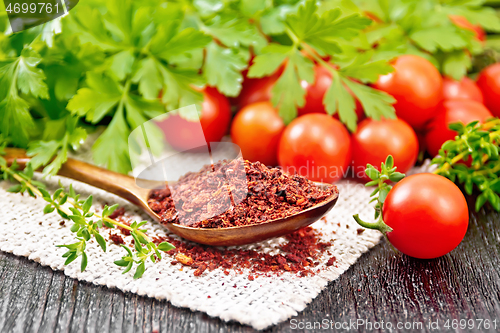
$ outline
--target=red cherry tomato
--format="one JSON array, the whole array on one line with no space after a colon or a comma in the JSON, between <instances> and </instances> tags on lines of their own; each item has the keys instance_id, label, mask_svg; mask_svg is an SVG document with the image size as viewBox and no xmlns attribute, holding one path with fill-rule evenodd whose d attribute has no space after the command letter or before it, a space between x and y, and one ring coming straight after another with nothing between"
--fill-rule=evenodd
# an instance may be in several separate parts
<instances>
[{"instance_id":1,"label":"red cherry tomato","mask_svg":"<svg viewBox=\"0 0 500 333\"><path fill-rule=\"evenodd\" d=\"M202 146L209 142L219 142L227 132L231 117L230 105L226 97L218 92L216 88L208 87L202 91L204 99L202 105L202 109L200 121L204 136L200 133L200 125L196 122L192 122L182 118L178 115L172 115L157 125L163 130L167 141L174 148L180 151Z\"/></svg>"},{"instance_id":2,"label":"red cherry tomato","mask_svg":"<svg viewBox=\"0 0 500 333\"><path fill-rule=\"evenodd\" d=\"M259 161L269 166L273 165L277 165L277 151L280 138L285 126L282 120L270 102L259 102L246 106L237 113L231 125L231 135L232 141L240 147L243 157L251 161Z\"/></svg>"},{"instance_id":3,"label":"red cherry tomato","mask_svg":"<svg viewBox=\"0 0 500 333\"><path fill-rule=\"evenodd\" d=\"M492 115L484 105L476 101L463 99L452 100L444 101L435 119L430 123L425 137L427 149L431 156L436 156L443 143L456 137L456 132L449 129L448 127L450 123L461 122L466 124L476 120L483 122L487 119L492 117Z\"/></svg>"},{"instance_id":4,"label":"red cherry tomato","mask_svg":"<svg viewBox=\"0 0 500 333\"><path fill-rule=\"evenodd\" d=\"M313 84L310 84L303 80L300 85L306 90L305 101L305 105L301 108L298 109L298 116L311 113L322 113L326 114L326 110L323 101L324 96L332 82L332 77L330 72L324 66L316 65L314 69L315 71L315 80ZM355 111L359 120L364 118L364 111L360 102L356 98L356 107ZM340 119L337 113L333 116L337 119ZM351 95L354 97L353 93L347 88Z\"/></svg>"},{"instance_id":5,"label":"red cherry tomato","mask_svg":"<svg viewBox=\"0 0 500 333\"><path fill-rule=\"evenodd\" d=\"M481 27L481 26L473 24L464 17L459 15L449 15L450 19L456 26L472 31L474 34L476 39L483 42L486 38L486 35L484 31Z\"/></svg>"},{"instance_id":6,"label":"red cherry tomato","mask_svg":"<svg viewBox=\"0 0 500 333\"><path fill-rule=\"evenodd\" d=\"M337 120L325 114L308 114L293 120L284 131L280 140L278 151L278 159L281 166L288 172L292 174L297 173L310 179L315 181L332 182L341 178L346 171L346 169L351 159L351 151L349 134L345 127Z\"/></svg>"},{"instance_id":7,"label":"red cherry tomato","mask_svg":"<svg viewBox=\"0 0 500 333\"><path fill-rule=\"evenodd\" d=\"M449 78L444 78L443 83L443 96L445 100L456 99L468 99L483 103L483 96L481 91L474 81L467 77L464 77L459 81Z\"/></svg>"},{"instance_id":8,"label":"red cherry tomato","mask_svg":"<svg viewBox=\"0 0 500 333\"><path fill-rule=\"evenodd\" d=\"M399 119L389 119L378 121L371 119L364 119L358 126L357 131L351 136L353 168L356 176L367 181L369 180L364 171L368 163L379 169L381 163L385 161L388 155L392 155L394 159L394 165L398 167L397 171L405 173L412 167L417 159L419 151L418 139L413 129L405 122Z\"/></svg>"},{"instance_id":9,"label":"red cherry tomato","mask_svg":"<svg viewBox=\"0 0 500 333\"><path fill-rule=\"evenodd\" d=\"M404 120L413 127L420 130L434 115L437 108L442 99L442 78L437 69L427 60L421 57L413 55L405 55L398 57L393 65L395 69L392 73L381 76L374 86L377 89L384 91L393 96L397 101L394 106L398 117Z\"/></svg>"},{"instance_id":10,"label":"red cherry tomato","mask_svg":"<svg viewBox=\"0 0 500 333\"><path fill-rule=\"evenodd\" d=\"M254 103L266 101L270 101L272 96L272 90L276 82L282 73L282 68L275 73L270 76L261 78L245 78L242 85L242 89L238 97L234 99L234 103L238 108L242 108L247 105Z\"/></svg>"},{"instance_id":11,"label":"red cherry tomato","mask_svg":"<svg viewBox=\"0 0 500 333\"><path fill-rule=\"evenodd\" d=\"M459 245L467 231L469 217L467 203L460 189L451 181L441 176L428 173L406 177L394 186L387 196L383 206L383 218L385 223L394 230L386 234L390 242L400 251L412 257L423 259L431 259L445 255Z\"/></svg>"},{"instance_id":12,"label":"red cherry tomato","mask_svg":"<svg viewBox=\"0 0 500 333\"><path fill-rule=\"evenodd\" d=\"M483 94L484 100L486 106L491 112L491 113L497 117L500 117L500 63L496 63L485 68L480 74L478 78L477 83Z\"/></svg>"}]
</instances>

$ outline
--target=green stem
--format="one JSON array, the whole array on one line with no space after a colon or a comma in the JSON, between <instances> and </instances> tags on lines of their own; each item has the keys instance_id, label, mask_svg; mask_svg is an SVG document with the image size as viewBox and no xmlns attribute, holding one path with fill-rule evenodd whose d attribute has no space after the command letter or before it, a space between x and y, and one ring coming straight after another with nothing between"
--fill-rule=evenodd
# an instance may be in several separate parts
<instances>
[{"instance_id":1,"label":"green stem","mask_svg":"<svg viewBox=\"0 0 500 333\"><path fill-rule=\"evenodd\" d=\"M497 164L494 168L485 170L480 170L476 171L472 174L473 176L489 174L494 174L499 171L500 171L500 164Z\"/></svg>"},{"instance_id":2,"label":"green stem","mask_svg":"<svg viewBox=\"0 0 500 333\"><path fill-rule=\"evenodd\" d=\"M381 214L379 218L376 222L367 222L360 219L358 214L354 214L353 217L359 225L365 228L371 229L378 230L384 234L384 235L392 231L393 229L383 222L382 216Z\"/></svg>"},{"instance_id":3,"label":"green stem","mask_svg":"<svg viewBox=\"0 0 500 333\"><path fill-rule=\"evenodd\" d=\"M320 57L314 50L312 47L305 43L300 43L301 47L312 57L313 57L316 62L317 62L329 71L332 75L332 77L336 77L334 76L337 75L338 71L327 62Z\"/></svg>"},{"instance_id":4,"label":"green stem","mask_svg":"<svg viewBox=\"0 0 500 333\"><path fill-rule=\"evenodd\" d=\"M287 26L285 30L288 35L293 42L295 48L300 44L300 40L299 39L291 29Z\"/></svg>"},{"instance_id":5,"label":"green stem","mask_svg":"<svg viewBox=\"0 0 500 333\"><path fill-rule=\"evenodd\" d=\"M33 185L28 181L27 181L21 177L15 172L8 167L2 169L9 174L20 183L24 183L39 197L43 197L42 193L38 189L37 187ZM134 231L134 229L127 225L119 222L115 220L108 217L104 217L94 212L94 217L105 220L107 222L127 230L130 231ZM74 207L81 210L83 208L72 199L68 197L68 203ZM74 214L70 210L64 207L60 206L59 209L69 216ZM145 233L139 230L136 230L136 233L141 236L147 241L150 242L150 240Z\"/></svg>"},{"instance_id":6,"label":"green stem","mask_svg":"<svg viewBox=\"0 0 500 333\"><path fill-rule=\"evenodd\" d=\"M442 166L433 172L435 174L439 174L442 172L449 170L450 167L463 159L468 152L466 151L464 152L463 152L453 158L450 163L446 163Z\"/></svg>"}]
</instances>

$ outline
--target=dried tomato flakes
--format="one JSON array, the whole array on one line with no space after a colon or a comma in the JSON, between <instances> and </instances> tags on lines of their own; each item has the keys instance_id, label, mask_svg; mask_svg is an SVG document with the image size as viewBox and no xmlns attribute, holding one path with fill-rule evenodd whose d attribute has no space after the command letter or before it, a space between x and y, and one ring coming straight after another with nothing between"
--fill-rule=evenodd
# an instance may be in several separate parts
<instances>
[{"instance_id":1,"label":"dried tomato flakes","mask_svg":"<svg viewBox=\"0 0 500 333\"><path fill-rule=\"evenodd\" d=\"M328 261L326 265L328 266L332 266L335 262L336 261L336 257L331 257Z\"/></svg>"},{"instance_id":2,"label":"dried tomato flakes","mask_svg":"<svg viewBox=\"0 0 500 333\"><path fill-rule=\"evenodd\" d=\"M255 250L251 250L211 247L189 242L172 237L153 237L153 241L158 244L164 241L172 243L176 248L166 252L174 257L176 261L182 262L179 258L188 258L193 261L188 261L196 276L201 276L206 270L211 271L222 267L224 275L230 275L229 269L233 268L236 273L243 274L245 268L250 272L248 278L250 282L258 276L278 276L286 272L296 273L300 276L314 275L316 271L315 266L319 265L318 259L327 254L327 250L332 246L332 242L321 242L322 234L311 227L306 227L286 236L287 242L278 246L277 250L281 252L277 254L262 253ZM328 262L333 264L336 258L332 257Z\"/></svg>"},{"instance_id":3,"label":"dried tomato flakes","mask_svg":"<svg viewBox=\"0 0 500 333\"><path fill-rule=\"evenodd\" d=\"M118 245L125 244L124 240L123 240L122 236L110 232L109 237L110 240L114 242L114 243Z\"/></svg>"},{"instance_id":4,"label":"dried tomato flakes","mask_svg":"<svg viewBox=\"0 0 500 333\"><path fill-rule=\"evenodd\" d=\"M250 162L237 159L230 161L225 160L212 165L205 166L198 173L186 173L172 188L172 192L169 188L153 191L148 201L150 208L160 216L163 223L176 223L198 228L223 228L256 224L289 216L314 206L326 200L333 195L338 194L338 190L335 184L323 189L304 177L297 175L289 175L277 168L269 168L259 162ZM217 215L213 212L223 212Z\"/></svg>"}]
</instances>

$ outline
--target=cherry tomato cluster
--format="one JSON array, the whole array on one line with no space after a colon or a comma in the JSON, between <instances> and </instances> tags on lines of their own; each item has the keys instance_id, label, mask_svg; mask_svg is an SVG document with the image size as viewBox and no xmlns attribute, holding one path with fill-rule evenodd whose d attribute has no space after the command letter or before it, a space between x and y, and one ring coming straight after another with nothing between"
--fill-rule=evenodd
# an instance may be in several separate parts
<instances>
[{"instance_id":1,"label":"cherry tomato cluster","mask_svg":"<svg viewBox=\"0 0 500 333\"><path fill-rule=\"evenodd\" d=\"M287 126L281 122L276 110L270 105L271 90L276 80L276 75L261 79L250 79L244 82L242 93L234 102L240 108L231 126L231 136L234 142L239 145L245 158L254 161L258 160L268 165L281 165L284 169L301 174L317 181L332 182L348 174L366 180L364 169L367 163L378 165L390 154L394 157L395 164L402 173L408 171L416 161L420 150L426 149L431 156L435 156L444 142L455 137L455 133L447 128L450 123L461 121L465 123L475 120L483 121L495 115L500 115L500 108L494 99L500 98L500 63L482 71L477 83L466 77L459 81L442 77L434 66L426 59L412 55L405 55L396 59L393 64L395 71L381 77L373 86L390 94L396 99L395 107L397 119L383 119L379 121L364 118L364 111L358 100L356 110L359 121L357 131L349 135L335 113L333 117L327 115L323 103L323 97L332 81L330 72L321 66L315 66L315 81L312 85L304 81L302 85L306 92L306 104L298 110L298 117Z\"/></svg>"},{"instance_id":2,"label":"cherry tomato cluster","mask_svg":"<svg viewBox=\"0 0 500 333\"><path fill-rule=\"evenodd\" d=\"M332 83L332 76L329 70L317 63L315 67L315 80L311 85L305 81L301 83L306 92L304 106L298 109L298 117L286 125L270 102L273 88L281 73L277 72L265 78L257 79L245 78L242 84L242 90L239 97L228 99L213 88L208 87L203 90L204 100L202 107L201 124L207 142L220 141L225 134L230 133L232 141L240 147L243 157L251 161L259 161L270 166L278 165L290 173L297 173L316 181L333 182L347 175L366 181L371 181L365 172L366 165L371 164L377 173L388 155L392 155L391 162L398 171L404 173L414 165L420 152L426 151L432 156L437 155L443 143L455 137L455 132L447 128L449 124L460 121L466 123L476 120L483 121L494 116L500 116L500 63L489 66L482 71L475 82L467 76L458 81L442 76L433 64L426 59L415 55L403 55L392 61L394 71L380 77L373 87L387 93L395 98L396 118L376 120L365 117L362 104L356 99L357 129L354 133L349 133L336 114L332 116L327 114L323 101L326 92ZM467 205L461 192L455 184L443 177L426 174L405 178L387 193L381 214L386 225L388 239L405 254L420 258L433 258L446 254L459 244L467 229L468 219ZM167 138L175 148L186 149L197 144L190 141L194 129L180 124L186 120L179 118L166 132L170 132L171 138ZM479 41L484 41L485 35L481 28L471 24L462 17L452 17L454 24L473 31ZM231 105L237 110L231 123Z\"/></svg>"},{"instance_id":3,"label":"cherry tomato cluster","mask_svg":"<svg viewBox=\"0 0 500 333\"><path fill-rule=\"evenodd\" d=\"M399 171L406 172L415 164L420 151L426 149L431 156L435 156L444 142L454 138L456 133L447 128L450 123L461 121L467 123L476 120L482 121L500 114L500 63L483 69L476 82L466 76L460 81L442 77L434 66L426 59L413 55L403 55L393 61L394 72L380 77L373 86L393 96L396 100L395 106L397 119L374 120L370 118L364 119L364 110L358 100L355 108L359 121L356 132L350 134L336 115L330 116L326 113L323 103L324 95L332 81L330 72L320 65L315 66L315 80L313 85L303 81L302 86L306 90L305 105L298 110L298 117L286 126L270 102L272 88L278 77L276 74L262 79L245 79L241 95L230 101L215 89L208 87L203 90L204 101L200 120L207 142L220 141L230 128L231 138L241 149L244 158L272 166L279 165L290 172L297 173L316 181L332 182L348 175L367 181L364 171L366 164L380 165L390 153ZM193 133L198 130L177 115L175 121L170 123L171 128L165 129L169 141L176 149L188 149L196 145L193 141L196 137ZM231 104L238 110L231 121Z\"/></svg>"}]
</instances>

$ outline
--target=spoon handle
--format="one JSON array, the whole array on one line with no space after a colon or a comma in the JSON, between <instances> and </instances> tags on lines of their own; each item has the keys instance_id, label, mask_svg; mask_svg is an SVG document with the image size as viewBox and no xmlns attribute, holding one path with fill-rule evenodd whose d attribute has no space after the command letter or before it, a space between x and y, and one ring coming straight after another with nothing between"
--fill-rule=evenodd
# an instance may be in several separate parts
<instances>
[{"instance_id":1,"label":"spoon handle","mask_svg":"<svg viewBox=\"0 0 500 333\"><path fill-rule=\"evenodd\" d=\"M59 171L58 175L77 180L104 190L117 195L137 205L141 206L145 204L147 200L148 189L144 189L137 186L133 177L128 176L105 169L74 159L68 158ZM22 169L26 164L30 159L26 154L25 150L13 148L5 148L6 155L2 156L6 159L8 165L12 164L15 160Z\"/></svg>"}]
</instances>

